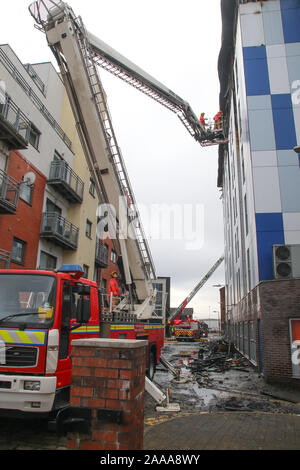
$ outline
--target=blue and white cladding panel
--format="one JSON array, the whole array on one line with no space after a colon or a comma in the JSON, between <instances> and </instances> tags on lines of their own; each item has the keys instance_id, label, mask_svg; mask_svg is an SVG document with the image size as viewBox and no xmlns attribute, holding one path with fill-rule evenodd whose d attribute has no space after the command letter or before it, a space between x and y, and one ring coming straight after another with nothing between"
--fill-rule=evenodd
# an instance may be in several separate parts
<instances>
[{"instance_id":1,"label":"blue and white cladding panel","mask_svg":"<svg viewBox=\"0 0 300 470\"><path fill-rule=\"evenodd\" d=\"M243 54L242 63L237 65L243 67L247 105L254 202L254 211L256 230L259 280L273 279L272 260L272 245L280 243L300 243L300 157L292 149L300 143L300 0L270 0L261 2L252 2L240 5L240 30Z\"/></svg>"}]
</instances>

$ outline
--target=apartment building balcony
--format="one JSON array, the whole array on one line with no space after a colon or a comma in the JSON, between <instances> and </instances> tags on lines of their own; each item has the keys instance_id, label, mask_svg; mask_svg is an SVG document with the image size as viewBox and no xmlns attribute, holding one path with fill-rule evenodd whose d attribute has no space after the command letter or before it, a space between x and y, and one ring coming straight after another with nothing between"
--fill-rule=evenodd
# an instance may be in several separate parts
<instances>
[{"instance_id":1,"label":"apartment building balcony","mask_svg":"<svg viewBox=\"0 0 300 470\"><path fill-rule=\"evenodd\" d=\"M69 250L76 250L78 245L79 228L78 228L59 214L55 212L45 212L42 217L42 221L41 228L40 237L48 240L60 246L64 249Z\"/></svg>"},{"instance_id":2,"label":"apartment building balcony","mask_svg":"<svg viewBox=\"0 0 300 470\"><path fill-rule=\"evenodd\" d=\"M107 267L109 263L109 253L107 247L97 239L96 243L95 258L95 263L98 267L103 268L107 268Z\"/></svg>"},{"instance_id":3,"label":"apartment building balcony","mask_svg":"<svg viewBox=\"0 0 300 470\"><path fill-rule=\"evenodd\" d=\"M58 161L54 160L51 164L49 179L48 178L47 184L51 186L63 195L69 202L74 203L82 203L83 197L84 187L84 183L81 179L71 168L64 160Z\"/></svg>"},{"instance_id":4,"label":"apartment building balcony","mask_svg":"<svg viewBox=\"0 0 300 470\"><path fill-rule=\"evenodd\" d=\"M0 249L0 269L9 269L10 261L10 253L2 249Z\"/></svg>"},{"instance_id":5,"label":"apartment building balcony","mask_svg":"<svg viewBox=\"0 0 300 470\"><path fill-rule=\"evenodd\" d=\"M9 150L26 149L28 145L28 130L31 124L29 120L21 110L7 94L3 94L0 88L0 140L5 142Z\"/></svg>"},{"instance_id":6,"label":"apartment building balcony","mask_svg":"<svg viewBox=\"0 0 300 470\"><path fill-rule=\"evenodd\" d=\"M10 176L4 171L0 170L0 214L12 214L16 212L19 195L19 184L14 178Z\"/></svg>"}]
</instances>

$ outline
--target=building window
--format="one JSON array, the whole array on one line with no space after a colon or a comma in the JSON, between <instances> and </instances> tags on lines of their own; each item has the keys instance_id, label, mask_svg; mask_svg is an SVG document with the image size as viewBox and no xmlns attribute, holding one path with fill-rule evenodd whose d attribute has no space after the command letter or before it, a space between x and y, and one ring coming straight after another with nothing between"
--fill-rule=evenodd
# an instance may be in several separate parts
<instances>
[{"instance_id":1,"label":"building window","mask_svg":"<svg viewBox=\"0 0 300 470\"><path fill-rule=\"evenodd\" d=\"M29 127L27 138L30 144L36 149L38 149L39 145L40 137L41 134L35 126L31 123L30 128Z\"/></svg>"},{"instance_id":2,"label":"building window","mask_svg":"<svg viewBox=\"0 0 300 470\"><path fill-rule=\"evenodd\" d=\"M91 179L90 178L89 192L94 198L95 196L95 182Z\"/></svg>"},{"instance_id":3,"label":"building window","mask_svg":"<svg viewBox=\"0 0 300 470\"><path fill-rule=\"evenodd\" d=\"M23 181L20 185L20 198L27 203L31 205L32 201L33 191L34 186L26 183L24 182Z\"/></svg>"},{"instance_id":4,"label":"building window","mask_svg":"<svg viewBox=\"0 0 300 470\"><path fill-rule=\"evenodd\" d=\"M40 269L55 270L57 265L57 258L43 251L41 251L40 256Z\"/></svg>"},{"instance_id":5,"label":"building window","mask_svg":"<svg viewBox=\"0 0 300 470\"><path fill-rule=\"evenodd\" d=\"M12 261L19 264L24 264L25 252L26 246L26 242L16 238L13 239L12 256Z\"/></svg>"},{"instance_id":6,"label":"building window","mask_svg":"<svg viewBox=\"0 0 300 470\"><path fill-rule=\"evenodd\" d=\"M84 278L88 278L89 268L90 267L84 264L83 266L83 270L84 272L82 277Z\"/></svg>"},{"instance_id":7,"label":"building window","mask_svg":"<svg viewBox=\"0 0 300 470\"><path fill-rule=\"evenodd\" d=\"M86 236L91 239L92 237L92 224L88 219L86 222Z\"/></svg>"},{"instance_id":8,"label":"building window","mask_svg":"<svg viewBox=\"0 0 300 470\"><path fill-rule=\"evenodd\" d=\"M111 260L115 265L117 261L117 255L115 251L113 249L111 252Z\"/></svg>"},{"instance_id":9,"label":"building window","mask_svg":"<svg viewBox=\"0 0 300 470\"><path fill-rule=\"evenodd\" d=\"M109 248L107 244L104 244L104 255L107 260L109 256Z\"/></svg>"}]
</instances>

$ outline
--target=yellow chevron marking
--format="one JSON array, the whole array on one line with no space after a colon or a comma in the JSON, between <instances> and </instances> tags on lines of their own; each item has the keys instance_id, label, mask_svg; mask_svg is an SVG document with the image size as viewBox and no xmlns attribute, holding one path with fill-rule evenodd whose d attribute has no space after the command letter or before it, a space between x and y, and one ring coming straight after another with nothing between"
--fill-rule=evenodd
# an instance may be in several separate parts
<instances>
[{"instance_id":1,"label":"yellow chevron marking","mask_svg":"<svg viewBox=\"0 0 300 470\"><path fill-rule=\"evenodd\" d=\"M38 332L32 332L34 335L38 340L41 344L44 344L45 340L45 334L44 332L40 332L36 331Z\"/></svg>"},{"instance_id":2,"label":"yellow chevron marking","mask_svg":"<svg viewBox=\"0 0 300 470\"><path fill-rule=\"evenodd\" d=\"M32 341L31 340L25 332L20 331L16 331L17 336L19 337L22 343L27 344L32 344Z\"/></svg>"},{"instance_id":3,"label":"yellow chevron marking","mask_svg":"<svg viewBox=\"0 0 300 470\"><path fill-rule=\"evenodd\" d=\"M4 342L9 343L14 343L14 340L13 339L6 330L0 330L0 336Z\"/></svg>"}]
</instances>

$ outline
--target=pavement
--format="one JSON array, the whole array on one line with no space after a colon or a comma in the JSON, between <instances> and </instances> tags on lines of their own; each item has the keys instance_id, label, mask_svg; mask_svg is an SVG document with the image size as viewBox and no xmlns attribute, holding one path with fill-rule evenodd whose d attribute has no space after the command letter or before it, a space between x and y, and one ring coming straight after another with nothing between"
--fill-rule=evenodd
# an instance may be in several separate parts
<instances>
[{"instance_id":1,"label":"pavement","mask_svg":"<svg viewBox=\"0 0 300 470\"><path fill-rule=\"evenodd\" d=\"M236 401L226 402L234 406L230 411L224 408L217 409L208 407L204 410L200 408L184 410L178 413L145 413L144 440L144 450L204 450L300 450L300 389L273 385L267 387L259 385L260 381L256 382L257 387L250 391L257 397L262 389L268 391L267 396L261 396L266 399L261 402L256 400L253 409L234 409ZM242 391L236 395L241 398ZM245 391L249 392L246 387Z\"/></svg>"},{"instance_id":2,"label":"pavement","mask_svg":"<svg viewBox=\"0 0 300 470\"><path fill-rule=\"evenodd\" d=\"M144 450L218 450L300 450L300 405L298 414L280 414L260 412L209 412L187 413L171 417L161 415L145 421Z\"/></svg>"},{"instance_id":3,"label":"pavement","mask_svg":"<svg viewBox=\"0 0 300 470\"><path fill-rule=\"evenodd\" d=\"M249 385L253 385L251 389L246 388L241 390L236 396L242 398L242 391L247 392L245 396L251 399L251 392L255 397L254 409L234 409L237 403L232 400L225 404L234 406L232 410L224 408L217 409L215 408L183 410L179 413L151 413L149 416L145 415L144 450L214 450L300 450L300 388L261 384L259 380L253 381L257 374L251 374ZM262 391L268 391L260 397L266 399L261 402L256 399ZM229 389L228 400L231 395ZM247 381L244 382L247 388Z\"/></svg>"}]
</instances>

